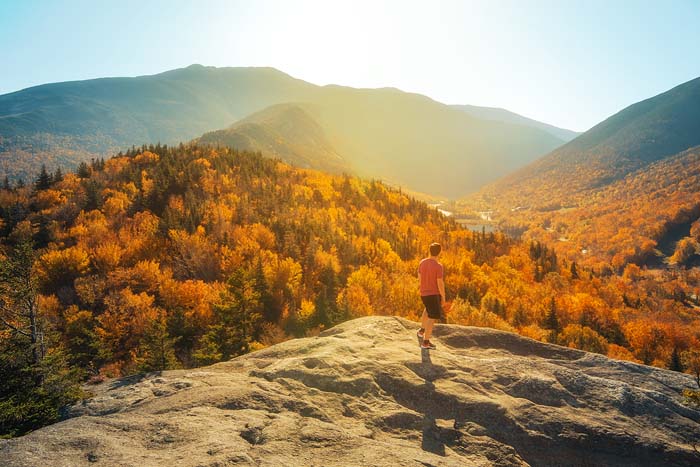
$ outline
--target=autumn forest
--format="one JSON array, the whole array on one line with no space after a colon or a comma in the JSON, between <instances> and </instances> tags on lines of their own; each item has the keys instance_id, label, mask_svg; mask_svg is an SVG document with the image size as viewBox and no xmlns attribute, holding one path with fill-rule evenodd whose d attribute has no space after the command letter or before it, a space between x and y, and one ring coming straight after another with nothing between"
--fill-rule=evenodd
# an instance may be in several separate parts
<instances>
[{"instance_id":1,"label":"autumn forest","mask_svg":"<svg viewBox=\"0 0 700 467\"><path fill-rule=\"evenodd\" d=\"M0 232L3 239L1 307L3 324L0 366L9 377L0 390L0 435L17 435L58 418L61 406L84 395L80 383L150 371L194 367L218 362L292 338L317 334L343 320L374 314L417 318L422 311L415 268L432 241L442 242L448 301L446 322L513 331L532 338L659 367L691 371L698 366L700 272L694 269L668 269L651 276L632 264L619 273L567 259L545 243L512 238L501 233L471 232L424 204L380 182L296 168L260 155L220 147L191 145L138 147L108 159L80 165L74 174L44 171L30 184L6 183L0 191Z\"/></svg>"}]
</instances>

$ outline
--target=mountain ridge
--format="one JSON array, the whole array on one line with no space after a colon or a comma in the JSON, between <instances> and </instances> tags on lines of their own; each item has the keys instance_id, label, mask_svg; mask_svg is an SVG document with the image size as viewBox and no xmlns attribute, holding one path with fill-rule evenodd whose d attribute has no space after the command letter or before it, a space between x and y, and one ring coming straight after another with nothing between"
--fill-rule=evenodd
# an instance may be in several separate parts
<instances>
[{"instance_id":1,"label":"mountain ridge","mask_svg":"<svg viewBox=\"0 0 700 467\"><path fill-rule=\"evenodd\" d=\"M176 144L222 128L276 104L296 102L310 103L320 110L312 116L326 133L335 150L359 175L384 178L413 190L443 196L458 197L560 145L561 140L540 129L474 118L425 96L393 89L359 89L336 85L318 86L292 77L274 68L222 68L194 66L131 78L105 78L40 85L0 97L0 170L15 177L33 177L43 162L52 170L60 163L66 169L74 168L79 161L99 157L145 143ZM436 167L426 166L426 159L433 159ZM429 174L428 179L411 171Z\"/></svg>"},{"instance_id":2,"label":"mountain ridge","mask_svg":"<svg viewBox=\"0 0 700 467\"><path fill-rule=\"evenodd\" d=\"M560 139L565 143L580 135L581 133L535 120L503 108L477 106L471 105L450 105L452 107L483 119L501 121L525 125L543 129Z\"/></svg>"},{"instance_id":3,"label":"mountain ridge","mask_svg":"<svg viewBox=\"0 0 700 467\"><path fill-rule=\"evenodd\" d=\"M558 203L565 205L575 201L575 196L609 184L656 161L673 156L700 144L700 77L681 84L665 92L628 106L559 148L495 182L484 187L481 192L495 198L499 192L520 192L522 200L515 205L527 205L533 191L543 180L560 179L567 181L558 188L544 194L539 204Z\"/></svg>"},{"instance_id":4,"label":"mountain ridge","mask_svg":"<svg viewBox=\"0 0 700 467\"><path fill-rule=\"evenodd\" d=\"M300 103L284 103L271 106L242 119L225 129L208 132L193 141L200 144L220 144L247 151L260 152L270 157L276 157L287 163L303 168L314 168L332 173L352 172L350 166L334 149L323 129Z\"/></svg>"}]
</instances>

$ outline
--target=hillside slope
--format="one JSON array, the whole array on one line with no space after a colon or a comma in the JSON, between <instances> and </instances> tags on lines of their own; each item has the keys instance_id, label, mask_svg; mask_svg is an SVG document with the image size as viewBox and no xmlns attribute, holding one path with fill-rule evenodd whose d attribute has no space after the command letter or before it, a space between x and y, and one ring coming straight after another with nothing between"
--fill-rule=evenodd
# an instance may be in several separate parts
<instances>
[{"instance_id":1,"label":"hillside slope","mask_svg":"<svg viewBox=\"0 0 700 467\"><path fill-rule=\"evenodd\" d=\"M551 125L535 120L526 117L502 108L487 107L468 105L452 105L452 107L465 112L473 116L481 119L499 121L524 125L544 130L556 137L562 140L562 144L576 138L581 133Z\"/></svg>"},{"instance_id":2,"label":"hillside slope","mask_svg":"<svg viewBox=\"0 0 700 467\"><path fill-rule=\"evenodd\" d=\"M700 455L694 447L700 427L700 413L679 404L677 392L692 383L688 376L545 344L495 330L444 325L436 327L437 352L420 351L415 340L416 324L400 318L372 317L350 321L322 333L319 337L292 340L213 366L109 381L92 388L95 397L70 409L69 419L13 440L0 440L0 455L5 466L154 465L207 466L233 465L422 466L616 465L621 466L693 465L700 461Z\"/></svg>"},{"instance_id":3,"label":"hillside slope","mask_svg":"<svg viewBox=\"0 0 700 467\"><path fill-rule=\"evenodd\" d=\"M335 151L323 129L300 104L277 104L244 118L226 129L206 133L196 140L197 143L223 145L246 151L259 152L268 157L276 157L287 163L303 168L313 168L333 173L352 172L349 164Z\"/></svg>"},{"instance_id":4,"label":"hillside slope","mask_svg":"<svg viewBox=\"0 0 700 467\"><path fill-rule=\"evenodd\" d=\"M562 143L559 139L543 130L512 123L479 119L420 95L406 93L392 89L356 89L337 86L326 86L305 102L273 106L234 124L230 128L205 134L198 141L259 150L268 155L276 155L289 162L319 169L337 171L339 158L346 162L353 172L366 177L376 178L420 192L454 198L474 190L514 168L519 167ZM299 125L289 122L301 120L301 113L306 123ZM322 156L330 154L330 162Z\"/></svg>"},{"instance_id":5,"label":"hillside slope","mask_svg":"<svg viewBox=\"0 0 700 467\"><path fill-rule=\"evenodd\" d=\"M357 174L388 180L416 191L458 198L560 146L561 140L540 129L476 118L423 96L392 89L357 89L339 86L318 86L298 80L272 68L217 68L194 65L156 75L131 78L111 78L43 85L0 96L0 174L27 177L38 172L39 165L75 167L79 161L106 155L131 146L157 142L176 144L222 128L273 105L294 102L312 103L310 115L321 128L336 151L332 161L311 166L320 169L335 165L339 154ZM297 154L310 152L309 160L317 161L318 147L286 136L278 149ZM261 141L252 143L248 134L244 145L269 147L269 140L286 133L279 128L286 123L278 119L278 125L255 129Z\"/></svg>"},{"instance_id":6,"label":"hillside slope","mask_svg":"<svg viewBox=\"0 0 700 467\"><path fill-rule=\"evenodd\" d=\"M505 224L527 226L529 236L555 246L560 255L581 264L594 265L611 264L620 270L629 262L650 266L657 266L664 262L668 262L680 240L691 237L691 230L700 217L700 146L654 163L618 181L596 191L592 195L581 200L577 206L553 210L522 209L507 213L501 218ZM546 190L558 182L552 180L541 187Z\"/></svg>"},{"instance_id":7,"label":"hillside slope","mask_svg":"<svg viewBox=\"0 0 700 467\"><path fill-rule=\"evenodd\" d=\"M366 177L376 177L421 192L453 198L458 198L519 167L560 145L561 141L543 130L507 123L478 119L421 95L406 93L392 89L353 89L327 85L321 98L313 101L311 109L316 119L325 129L338 153L348 160L359 175Z\"/></svg>"},{"instance_id":8,"label":"hillside slope","mask_svg":"<svg viewBox=\"0 0 700 467\"><path fill-rule=\"evenodd\" d=\"M186 68L172 70L149 76L107 78L47 84L0 96L0 136L29 136L41 131L61 135L101 135L120 144L135 144L134 140L155 141L178 141L183 138L193 137L213 127L221 126L275 103L293 96L303 96L316 86L291 77L273 68L221 68L192 65Z\"/></svg>"},{"instance_id":9,"label":"hillside slope","mask_svg":"<svg viewBox=\"0 0 700 467\"><path fill-rule=\"evenodd\" d=\"M629 106L556 150L527 166L484 188L475 197L507 198L522 206L559 204L568 205L590 196L590 191L606 186L654 162L677 154L700 144L700 78L696 78L654 97ZM560 182L555 186L550 186L552 179ZM550 187L546 190L542 190L543 183Z\"/></svg>"}]
</instances>

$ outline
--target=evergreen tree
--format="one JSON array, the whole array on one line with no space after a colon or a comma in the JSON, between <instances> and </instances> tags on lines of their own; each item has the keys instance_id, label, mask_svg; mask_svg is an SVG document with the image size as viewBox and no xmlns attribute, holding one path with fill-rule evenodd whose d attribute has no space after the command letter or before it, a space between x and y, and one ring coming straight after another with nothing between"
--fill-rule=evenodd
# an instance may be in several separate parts
<instances>
[{"instance_id":1,"label":"evergreen tree","mask_svg":"<svg viewBox=\"0 0 700 467\"><path fill-rule=\"evenodd\" d=\"M32 363L38 366L45 353L42 340L43 335L38 315L38 287L32 271L34 260L34 254L31 239L21 239L11 252L8 258L0 262L0 324L12 333L28 339L27 349L32 354Z\"/></svg>"},{"instance_id":2,"label":"evergreen tree","mask_svg":"<svg viewBox=\"0 0 700 467\"><path fill-rule=\"evenodd\" d=\"M207 332L201 338L198 343L197 350L193 353L193 357L197 365L203 366L213 364L222 361L226 359L223 348L228 339L229 335L225 327L221 324L209 325Z\"/></svg>"},{"instance_id":3,"label":"evergreen tree","mask_svg":"<svg viewBox=\"0 0 700 467\"><path fill-rule=\"evenodd\" d=\"M572 262L570 269L571 277L571 278L575 280L580 278L579 277L576 261Z\"/></svg>"},{"instance_id":4,"label":"evergreen tree","mask_svg":"<svg viewBox=\"0 0 700 467\"><path fill-rule=\"evenodd\" d=\"M37 248L45 248L52 239L52 235L50 227L50 219L46 215L40 214L37 222L38 228L34 237L35 244Z\"/></svg>"},{"instance_id":5,"label":"evergreen tree","mask_svg":"<svg viewBox=\"0 0 700 467\"><path fill-rule=\"evenodd\" d=\"M265 321L272 323L278 323L281 314L281 310L277 307L273 296L270 291L264 274L264 270L262 260L258 258L253 274L253 282L255 291L259 297L262 310L262 316Z\"/></svg>"},{"instance_id":6,"label":"evergreen tree","mask_svg":"<svg viewBox=\"0 0 700 467\"><path fill-rule=\"evenodd\" d=\"M176 368L178 363L175 353L175 345L178 339L174 338L169 335L164 317L161 317L153 321L146 331L140 347L141 355L138 367L139 371L147 372L152 371L161 371Z\"/></svg>"},{"instance_id":7,"label":"evergreen tree","mask_svg":"<svg viewBox=\"0 0 700 467\"><path fill-rule=\"evenodd\" d=\"M555 342L558 335L561 330L559 321L557 313L556 303L554 297L552 297L549 309L546 314L543 325L544 325L544 328L550 330L550 342Z\"/></svg>"},{"instance_id":8,"label":"evergreen tree","mask_svg":"<svg viewBox=\"0 0 700 467\"><path fill-rule=\"evenodd\" d=\"M102 205L102 201L101 188L97 181L93 180L85 180L83 184L85 191L85 204L83 209L86 211L89 211L97 209Z\"/></svg>"},{"instance_id":9,"label":"evergreen tree","mask_svg":"<svg viewBox=\"0 0 700 467\"><path fill-rule=\"evenodd\" d=\"M0 339L0 372L2 379L0 386L0 437L20 435L58 420L61 407L73 402L80 396L77 372L70 369L65 355L60 347L53 348L51 354L46 352L45 328L41 325L38 314L37 286L32 271L34 256L30 240L22 239L5 259L0 262L0 324L8 333L6 338Z\"/></svg>"},{"instance_id":10,"label":"evergreen tree","mask_svg":"<svg viewBox=\"0 0 700 467\"><path fill-rule=\"evenodd\" d=\"M681 359L681 353L677 346L674 346L670 359L669 366L668 365L669 370L681 372L685 371L684 370L684 366Z\"/></svg>"},{"instance_id":11,"label":"evergreen tree","mask_svg":"<svg viewBox=\"0 0 700 467\"><path fill-rule=\"evenodd\" d=\"M53 176L53 183L58 183L62 181L63 181L63 176L64 178L62 171L60 167L58 167L54 173Z\"/></svg>"},{"instance_id":12,"label":"evergreen tree","mask_svg":"<svg viewBox=\"0 0 700 467\"><path fill-rule=\"evenodd\" d=\"M35 183L35 189L38 191L45 190L51 187L52 179L47 170L45 164L42 164L40 173Z\"/></svg>"},{"instance_id":13,"label":"evergreen tree","mask_svg":"<svg viewBox=\"0 0 700 467\"><path fill-rule=\"evenodd\" d=\"M319 288L314 302L316 311L316 324L328 328L348 318L337 307L336 300L338 292L338 279L337 275L331 266L324 266L320 272L319 277Z\"/></svg>"},{"instance_id":14,"label":"evergreen tree","mask_svg":"<svg viewBox=\"0 0 700 467\"><path fill-rule=\"evenodd\" d=\"M256 336L262 320L262 308L259 294L255 289L255 282L247 271L240 269L234 272L227 282L227 289L222 297L222 301L214 306L215 320L217 324L210 326L207 332L200 340L199 347L194 356L199 363L204 364L229 359L235 356L247 353L250 349L250 344Z\"/></svg>"},{"instance_id":15,"label":"evergreen tree","mask_svg":"<svg viewBox=\"0 0 700 467\"><path fill-rule=\"evenodd\" d=\"M87 163L86 164L83 160L78 166L76 173L79 178L85 179L90 177L90 168Z\"/></svg>"},{"instance_id":16,"label":"evergreen tree","mask_svg":"<svg viewBox=\"0 0 700 467\"><path fill-rule=\"evenodd\" d=\"M526 325L527 323L527 316L523 307L520 304L516 310L513 317L513 322L512 324L516 327L521 327Z\"/></svg>"}]
</instances>

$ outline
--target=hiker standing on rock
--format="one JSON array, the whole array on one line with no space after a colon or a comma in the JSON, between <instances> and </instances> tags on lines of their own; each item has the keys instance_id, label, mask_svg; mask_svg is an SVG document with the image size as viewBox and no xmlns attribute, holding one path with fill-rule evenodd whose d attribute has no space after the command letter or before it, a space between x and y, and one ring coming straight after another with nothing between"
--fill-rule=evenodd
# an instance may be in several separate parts
<instances>
[{"instance_id":1,"label":"hiker standing on rock","mask_svg":"<svg viewBox=\"0 0 700 467\"><path fill-rule=\"evenodd\" d=\"M441 311L442 306L445 302L445 290L443 276L443 266L436 260L441 251L441 245L437 243L432 243L429 248L430 256L421 261L418 270L418 276L420 280L420 293L425 309L422 315L422 327L418 330L417 335L421 341L421 348L428 349L436 349L435 345L430 342L430 340L435 320L440 319L442 314Z\"/></svg>"}]
</instances>

